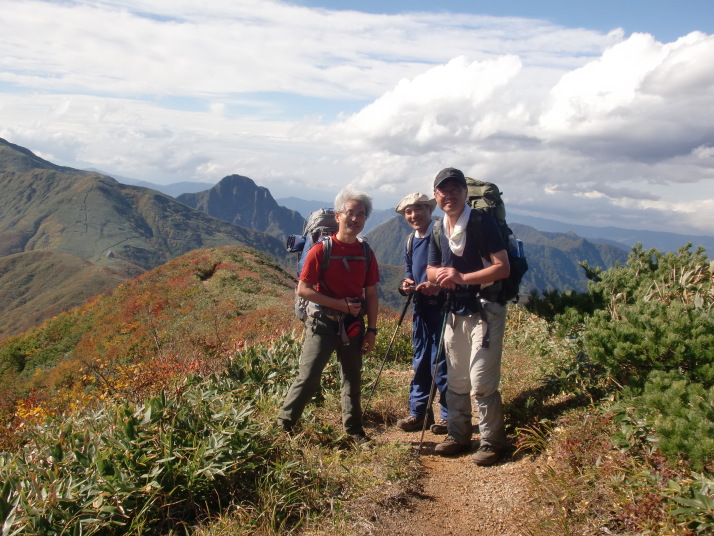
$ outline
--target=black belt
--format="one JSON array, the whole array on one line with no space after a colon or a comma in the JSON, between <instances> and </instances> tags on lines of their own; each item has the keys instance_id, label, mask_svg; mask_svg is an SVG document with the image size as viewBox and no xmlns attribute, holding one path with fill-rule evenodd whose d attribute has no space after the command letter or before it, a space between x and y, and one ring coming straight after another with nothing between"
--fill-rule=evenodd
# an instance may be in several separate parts
<instances>
[{"instance_id":1,"label":"black belt","mask_svg":"<svg viewBox=\"0 0 714 536\"><path fill-rule=\"evenodd\" d=\"M414 297L414 304L420 306L439 307L443 305L446 299L443 293L431 296L428 296L421 293L417 293Z\"/></svg>"}]
</instances>

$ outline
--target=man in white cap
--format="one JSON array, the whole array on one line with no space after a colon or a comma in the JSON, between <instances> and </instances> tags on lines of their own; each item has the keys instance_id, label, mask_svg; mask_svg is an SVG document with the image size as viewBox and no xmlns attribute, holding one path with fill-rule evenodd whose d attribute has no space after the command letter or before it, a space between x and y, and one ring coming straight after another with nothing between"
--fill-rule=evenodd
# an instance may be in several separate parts
<instances>
[{"instance_id":1,"label":"man in white cap","mask_svg":"<svg viewBox=\"0 0 714 536\"><path fill-rule=\"evenodd\" d=\"M440 394L441 416L435 423L432 408L427 407L433 381L433 373L439 356L437 355L443 319L444 294L439 285L428 281L426 271L433 222L432 213L436 205L436 200L416 191L408 195L397 205L396 210L414 230L407 240L404 251L405 267L405 277L401 287L402 294L414 293L413 324L412 341L414 350L412 364L414 374L410 384L409 405L410 415L397 421L397 426L407 432L422 430L425 417L433 433L445 434L447 430L446 375L446 360L442 357L438 366L435 384Z\"/></svg>"}]
</instances>

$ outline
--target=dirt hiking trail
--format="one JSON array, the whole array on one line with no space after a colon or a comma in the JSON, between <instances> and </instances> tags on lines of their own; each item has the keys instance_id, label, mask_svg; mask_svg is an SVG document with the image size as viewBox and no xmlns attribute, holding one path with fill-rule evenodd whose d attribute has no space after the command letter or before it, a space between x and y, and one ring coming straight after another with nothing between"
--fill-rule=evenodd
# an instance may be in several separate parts
<instances>
[{"instance_id":1,"label":"dirt hiking trail","mask_svg":"<svg viewBox=\"0 0 714 536\"><path fill-rule=\"evenodd\" d=\"M452 457L444 457L434 454L434 447L444 439L445 435L434 435L427 429L419 456L424 471L415 494L397 508L376 514L373 527L366 527L363 534L386 536L469 536L474 535L497 536L522 536L529 533L525 530L528 518L532 519L528 480L536 462L532 457L507 455L492 467L480 467L473 464L472 457L478 446L478 435L474 434L472 442L472 452ZM411 443L416 452L422 432L404 432L393 424L383 429L371 431L375 441Z\"/></svg>"}]
</instances>

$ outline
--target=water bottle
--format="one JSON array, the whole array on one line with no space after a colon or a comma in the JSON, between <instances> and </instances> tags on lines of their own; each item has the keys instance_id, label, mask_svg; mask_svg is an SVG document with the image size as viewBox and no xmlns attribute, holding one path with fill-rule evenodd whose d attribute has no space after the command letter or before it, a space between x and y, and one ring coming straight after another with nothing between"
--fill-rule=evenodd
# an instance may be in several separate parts
<instances>
[{"instance_id":1,"label":"water bottle","mask_svg":"<svg viewBox=\"0 0 714 536\"><path fill-rule=\"evenodd\" d=\"M514 257L518 257L518 245L517 240L511 233L508 237L508 246L510 255Z\"/></svg>"},{"instance_id":2,"label":"water bottle","mask_svg":"<svg viewBox=\"0 0 714 536\"><path fill-rule=\"evenodd\" d=\"M517 239L511 234L508 238L508 243L509 251L512 257L522 258L524 255L523 248L523 244L521 240Z\"/></svg>"}]
</instances>

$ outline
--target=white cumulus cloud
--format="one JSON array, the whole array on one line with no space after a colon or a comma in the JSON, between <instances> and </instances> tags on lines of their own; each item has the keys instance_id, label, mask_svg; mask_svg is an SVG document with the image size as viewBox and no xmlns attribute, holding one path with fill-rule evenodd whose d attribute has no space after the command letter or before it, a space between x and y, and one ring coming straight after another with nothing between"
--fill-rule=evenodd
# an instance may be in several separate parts
<instances>
[{"instance_id":1,"label":"white cumulus cloud","mask_svg":"<svg viewBox=\"0 0 714 536\"><path fill-rule=\"evenodd\" d=\"M389 206L414 189L429 192L434 175L443 167L456 166L473 176L498 182L512 211L581 223L707 234L714 228L714 121L714 37L698 31L663 44L648 34L566 28L538 19L427 12L386 15L309 8L271 0L218 0L209 3L186 0L76 0L70 3L38 0L0 0L0 136L63 165L98 168L114 174L158 182L197 180L216 182L232 172L247 175L279 197L289 195L331 200L342 185L351 183L374 194L377 206Z\"/></svg>"}]
</instances>

